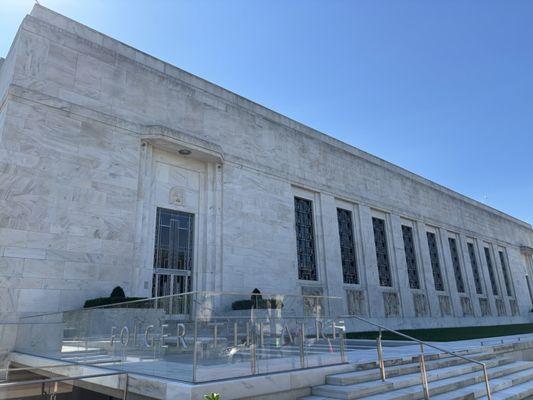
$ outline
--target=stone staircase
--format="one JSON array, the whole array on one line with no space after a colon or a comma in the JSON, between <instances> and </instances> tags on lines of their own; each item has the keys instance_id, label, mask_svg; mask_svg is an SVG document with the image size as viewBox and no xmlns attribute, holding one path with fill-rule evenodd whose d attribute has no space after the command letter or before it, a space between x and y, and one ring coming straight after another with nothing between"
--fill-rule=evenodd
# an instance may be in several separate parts
<instances>
[{"instance_id":1,"label":"stone staircase","mask_svg":"<svg viewBox=\"0 0 533 400\"><path fill-rule=\"evenodd\" d=\"M312 395L302 398L302 400L361 399L386 400L409 400L424 399L418 356L405 359L386 361L385 366L387 377L386 382L381 381L380 372L375 363L354 366L354 371L331 375L326 378L326 384L312 388ZM430 398L442 400L467 399L486 399L485 384L481 366L460 358L443 354L426 356L426 367ZM508 399L517 400L530 398L533 394L533 361L518 361L506 352L484 352L473 350L461 354L486 364L493 400Z\"/></svg>"}]
</instances>

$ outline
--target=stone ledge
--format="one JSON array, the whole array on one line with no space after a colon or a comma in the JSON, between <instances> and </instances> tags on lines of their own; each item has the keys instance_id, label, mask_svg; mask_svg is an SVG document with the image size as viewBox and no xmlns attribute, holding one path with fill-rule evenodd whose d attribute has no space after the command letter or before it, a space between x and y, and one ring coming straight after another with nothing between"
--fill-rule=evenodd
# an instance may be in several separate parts
<instances>
[{"instance_id":1,"label":"stone ledge","mask_svg":"<svg viewBox=\"0 0 533 400\"><path fill-rule=\"evenodd\" d=\"M140 137L142 141L148 142L156 147L169 151L177 151L184 149L191 151L191 158L219 163L224 163L224 154L222 148L218 145L186 133L182 131L178 131L161 125L143 126L143 132Z\"/></svg>"}]
</instances>

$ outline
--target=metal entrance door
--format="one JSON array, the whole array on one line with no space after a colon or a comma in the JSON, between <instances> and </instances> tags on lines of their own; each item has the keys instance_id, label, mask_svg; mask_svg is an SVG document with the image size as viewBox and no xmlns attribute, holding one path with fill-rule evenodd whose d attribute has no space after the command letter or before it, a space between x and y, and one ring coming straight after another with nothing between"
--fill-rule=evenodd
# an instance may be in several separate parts
<instances>
[{"instance_id":1,"label":"metal entrance door","mask_svg":"<svg viewBox=\"0 0 533 400\"><path fill-rule=\"evenodd\" d=\"M154 255L154 270L152 292L152 297L160 297L174 295L191 291L194 241L194 214L159 208L158 207L156 219L156 231ZM181 295L158 300L158 305L167 309L169 314L183 314L188 312L187 301Z\"/></svg>"}]
</instances>

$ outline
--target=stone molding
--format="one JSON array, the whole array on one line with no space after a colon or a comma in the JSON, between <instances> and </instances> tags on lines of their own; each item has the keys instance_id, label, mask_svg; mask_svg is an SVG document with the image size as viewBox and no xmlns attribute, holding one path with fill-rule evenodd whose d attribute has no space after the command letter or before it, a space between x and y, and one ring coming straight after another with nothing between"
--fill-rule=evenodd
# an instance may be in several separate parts
<instances>
[{"instance_id":1,"label":"stone molding","mask_svg":"<svg viewBox=\"0 0 533 400\"><path fill-rule=\"evenodd\" d=\"M222 148L218 145L213 143L196 137L192 135L160 125L142 126L142 132L140 136L141 140L147 142L151 143L154 147L162 149L166 151L177 151L184 149L191 151L190 157L200 160L222 164L224 161L224 154Z\"/></svg>"},{"instance_id":2,"label":"stone molding","mask_svg":"<svg viewBox=\"0 0 533 400\"><path fill-rule=\"evenodd\" d=\"M533 255L533 248L532 248L528 246L521 246L520 248L521 252L525 255Z\"/></svg>"}]
</instances>

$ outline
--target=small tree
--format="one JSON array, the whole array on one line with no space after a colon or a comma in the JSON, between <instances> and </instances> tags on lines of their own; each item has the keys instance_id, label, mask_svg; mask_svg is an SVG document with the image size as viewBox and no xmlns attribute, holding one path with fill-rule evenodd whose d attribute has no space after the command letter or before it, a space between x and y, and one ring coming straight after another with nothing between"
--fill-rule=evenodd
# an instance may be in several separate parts
<instances>
[{"instance_id":1,"label":"small tree","mask_svg":"<svg viewBox=\"0 0 533 400\"><path fill-rule=\"evenodd\" d=\"M125 298L125 294L123 289L119 286L116 286L111 293L110 297L115 298Z\"/></svg>"},{"instance_id":2,"label":"small tree","mask_svg":"<svg viewBox=\"0 0 533 400\"><path fill-rule=\"evenodd\" d=\"M210 393L212 394L205 395L204 398L206 400L220 400L220 395L216 393Z\"/></svg>"}]
</instances>

